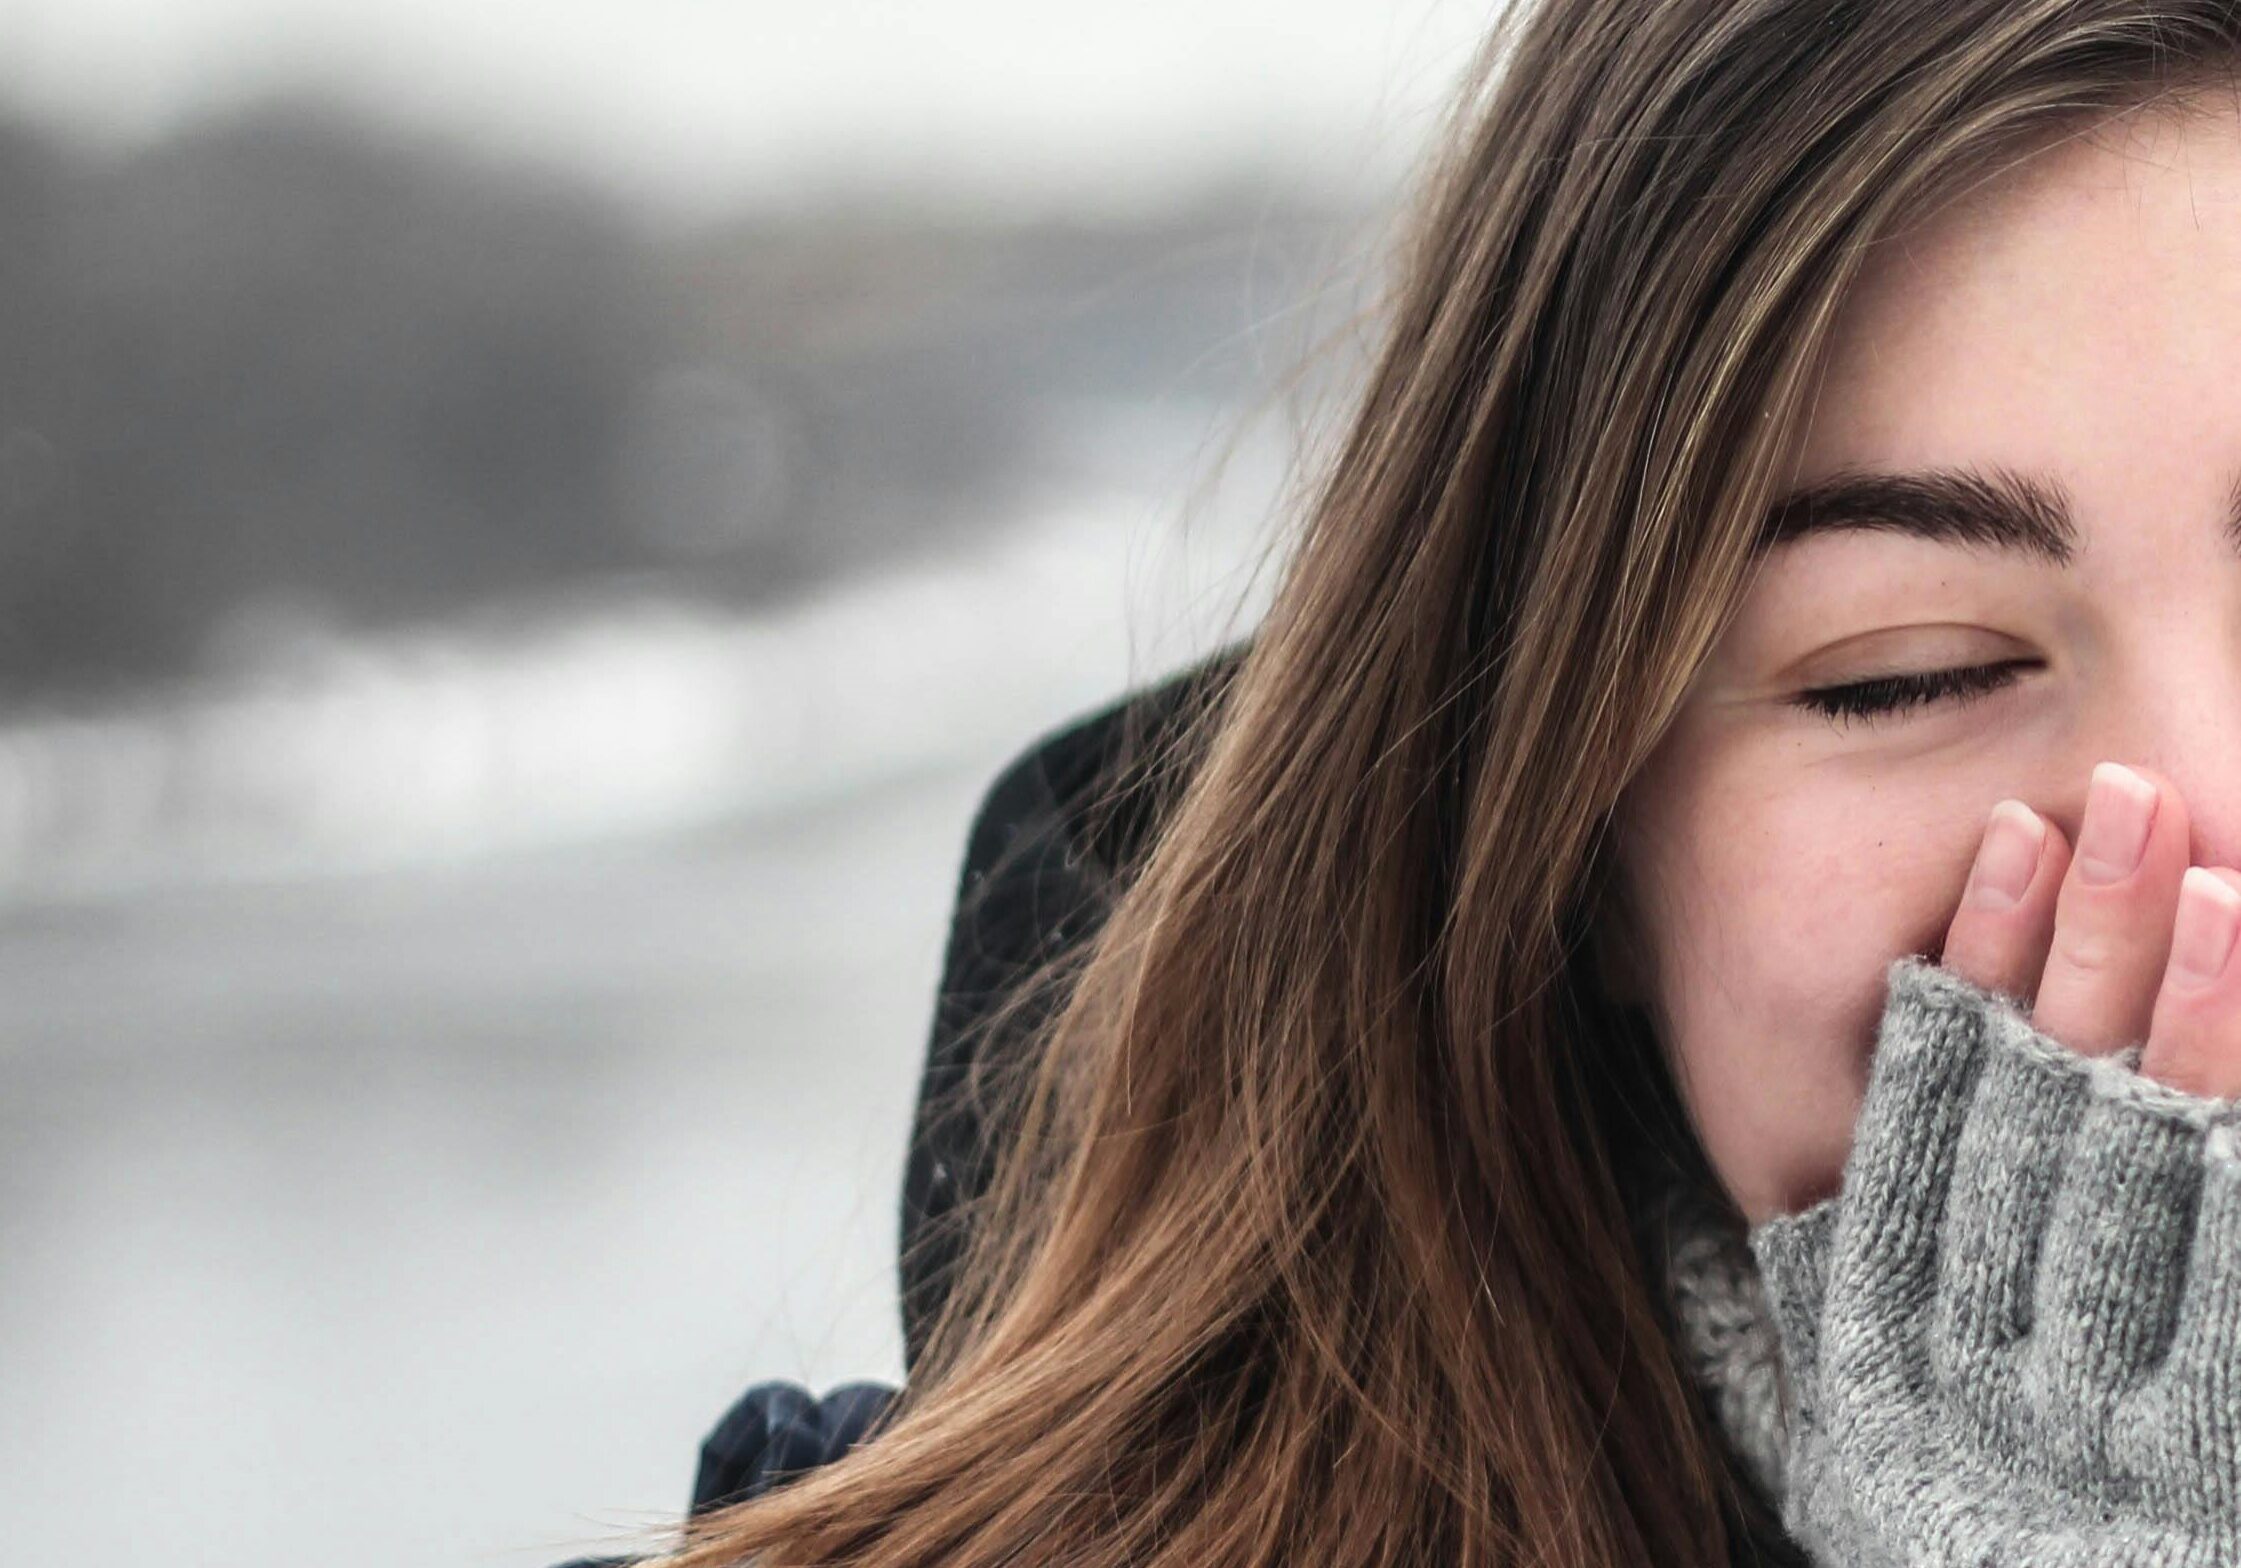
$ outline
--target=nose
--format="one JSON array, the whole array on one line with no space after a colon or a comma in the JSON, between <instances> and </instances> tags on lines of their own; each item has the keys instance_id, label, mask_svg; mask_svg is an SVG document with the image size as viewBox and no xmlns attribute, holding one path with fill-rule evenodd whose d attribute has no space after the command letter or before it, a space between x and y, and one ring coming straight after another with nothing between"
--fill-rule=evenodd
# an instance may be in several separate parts
<instances>
[{"instance_id":1,"label":"nose","mask_svg":"<svg viewBox=\"0 0 2241 1568\"><path fill-rule=\"evenodd\" d=\"M2102 759L2120 762L2154 781L2167 799L2176 792L2188 814L2191 864L2241 868L2241 680L2213 679L2189 692L2166 688L2163 699L2136 706L2130 721L2087 742L2102 746L2071 771L2075 787L2064 792L2062 829L2074 845L2082 818L2090 769ZM2224 695L2216 702L2201 699L2210 689Z\"/></svg>"}]
</instances>

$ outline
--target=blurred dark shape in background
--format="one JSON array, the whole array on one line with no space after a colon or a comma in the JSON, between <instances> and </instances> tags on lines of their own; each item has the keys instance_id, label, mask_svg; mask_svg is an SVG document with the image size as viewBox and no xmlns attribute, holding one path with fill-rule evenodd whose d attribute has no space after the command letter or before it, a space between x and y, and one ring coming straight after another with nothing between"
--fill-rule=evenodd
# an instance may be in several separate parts
<instances>
[{"instance_id":1,"label":"blurred dark shape in background","mask_svg":"<svg viewBox=\"0 0 2241 1568\"><path fill-rule=\"evenodd\" d=\"M67 149L22 123L0 123L0 701L121 689L222 664L245 643L297 631L360 632L605 585L742 607L766 604L862 566L922 557L1006 510L1050 468L1048 411L1071 400L1236 400L1258 370L1237 334L1241 297L1284 298L1345 217L1239 192L1144 221L1020 224L952 212L834 211L665 231L557 173L488 161L299 99L208 118L146 151L107 159Z\"/></svg>"},{"instance_id":2,"label":"blurred dark shape in background","mask_svg":"<svg viewBox=\"0 0 2241 1568\"><path fill-rule=\"evenodd\" d=\"M1225 572L1283 531L1290 431L1264 437L1352 375L1346 351L1301 359L1358 308L1350 247L1380 216L1293 197L1269 169L1094 216L1027 218L1002 202L829 192L682 220L582 179L298 95L191 121L162 139L105 154L0 114L0 1258L0 1511L26 1560L271 1562L548 1564L682 1504L698 1437L748 1380L899 1376L893 1221L912 1098L968 819L997 768L1041 732L1206 646L1169 640L1168 612L1221 614ZM1147 593L1158 554L1211 539L1204 605ZM1166 175L1174 146L1132 135L1133 156Z\"/></svg>"}]
</instances>

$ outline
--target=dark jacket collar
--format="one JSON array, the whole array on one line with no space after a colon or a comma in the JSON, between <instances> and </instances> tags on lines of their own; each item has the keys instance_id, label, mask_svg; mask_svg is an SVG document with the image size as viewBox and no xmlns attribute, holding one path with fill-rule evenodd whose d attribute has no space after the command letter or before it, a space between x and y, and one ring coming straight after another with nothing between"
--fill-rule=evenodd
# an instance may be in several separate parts
<instances>
[{"instance_id":1,"label":"dark jacket collar","mask_svg":"<svg viewBox=\"0 0 2241 1568\"><path fill-rule=\"evenodd\" d=\"M985 795L968 832L906 1164L900 1228L900 1271L906 1371L917 1364L959 1256L956 1211L989 1179L994 1136L961 1092L974 1061L1016 1057L1043 1011L1029 1008L998 1033L985 1027L992 1008L1022 975L1094 932L1104 910L1109 876L1144 844L1174 792L1175 776L1152 768L1163 744L1200 704L1217 697L1242 661L1247 645L1239 643L1036 737L1002 769Z\"/></svg>"},{"instance_id":2,"label":"dark jacket collar","mask_svg":"<svg viewBox=\"0 0 2241 1568\"><path fill-rule=\"evenodd\" d=\"M1179 781L1144 761L1202 703L1218 697L1247 651L1236 645L1039 736L1001 770L970 825L906 1167L901 1220L901 1276L906 1369L916 1365L957 1261L957 1207L989 1178L994 1138L958 1092L975 1057L1016 1053L1042 1012L1030 1009L1001 1034L982 1031L989 1008L1023 973L1096 929L1110 873L1144 844ZM1628 1206L1677 1346L1744 1478L1773 1512L1782 1495L1784 1450L1779 1350L1740 1218L1702 1176L1628 1176Z\"/></svg>"}]
</instances>

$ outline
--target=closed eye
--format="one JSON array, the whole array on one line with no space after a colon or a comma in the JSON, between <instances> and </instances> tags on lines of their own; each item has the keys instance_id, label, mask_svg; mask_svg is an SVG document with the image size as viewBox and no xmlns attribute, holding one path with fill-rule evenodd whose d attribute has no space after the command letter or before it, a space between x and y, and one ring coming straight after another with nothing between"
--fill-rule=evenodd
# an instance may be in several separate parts
<instances>
[{"instance_id":1,"label":"closed eye","mask_svg":"<svg viewBox=\"0 0 2241 1568\"><path fill-rule=\"evenodd\" d=\"M2036 661L2013 660L1991 665L1879 677L1862 681L1802 691L1787 699L1790 704L1821 715L1840 725L1856 718L1867 721L1944 700L1960 706L2013 683L2019 671Z\"/></svg>"}]
</instances>

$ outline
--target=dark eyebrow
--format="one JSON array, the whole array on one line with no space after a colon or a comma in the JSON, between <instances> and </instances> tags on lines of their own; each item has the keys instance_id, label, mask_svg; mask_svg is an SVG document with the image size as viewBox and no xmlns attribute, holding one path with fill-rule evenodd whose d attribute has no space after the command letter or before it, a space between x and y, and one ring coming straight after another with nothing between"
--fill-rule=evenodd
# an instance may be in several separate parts
<instances>
[{"instance_id":1,"label":"dark eyebrow","mask_svg":"<svg viewBox=\"0 0 2241 1568\"><path fill-rule=\"evenodd\" d=\"M2066 493L2058 480L1996 468L1985 473L1944 468L1902 473L1842 472L1791 491L1770 509L1757 536L1760 552L1816 534L1846 530L1889 530L1939 544L1986 547L2030 554L2061 568L2073 561L2079 540Z\"/></svg>"}]
</instances>

